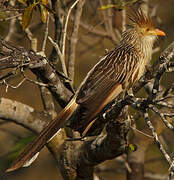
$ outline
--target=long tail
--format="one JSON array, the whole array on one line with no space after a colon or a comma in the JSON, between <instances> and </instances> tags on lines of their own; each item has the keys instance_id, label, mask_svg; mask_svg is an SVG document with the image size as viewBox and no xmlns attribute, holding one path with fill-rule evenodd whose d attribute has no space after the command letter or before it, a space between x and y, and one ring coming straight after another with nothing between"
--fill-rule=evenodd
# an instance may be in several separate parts
<instances>
[{"instance_id":1,"label":"long tail","mask_svg":"<svg viewBox=\"0 0 174 180\"><path fill-rule=\"evenodd\" d=\"M26 165L32 158L37 157L38 153L50 139L51 138L57 133L59 129L63 127L68 121L65 120L68 120L77 107L78 105L76 102L76 97L73 97L73 98L69 103L59 114L57 118L49 123L47 127L42 130L40 134L28 145L26 147L24 150L10 166L6 171L7 172L13 171L23 166L27 166Z\"/></svg>"}]
</instances>

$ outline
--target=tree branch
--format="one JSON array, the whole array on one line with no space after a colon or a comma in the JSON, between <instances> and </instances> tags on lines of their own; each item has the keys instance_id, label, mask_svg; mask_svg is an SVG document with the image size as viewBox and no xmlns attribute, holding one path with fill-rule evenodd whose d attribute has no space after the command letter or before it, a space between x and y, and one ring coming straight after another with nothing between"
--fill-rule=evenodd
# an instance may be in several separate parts
<instances>
[{"instance_id":1,"label":"tree branch","mask_svg":"<svg viewBox=\"0 0 174 180\"><path fill-rule=\"evenodd\" d=\"M44 112L42 112L35 110L31 107L27 105L23 104L19 102L4 98L0 98L0 118L2 118L2 119L14 122L17 124L21 125L26 128L33 131L33 132L38 133L49 123L50 117L49 115Z\"/></svg>"},{"instance_id":2,"label":"tree branch","mask_svg":"<svg viewBox=\"0 0 174 180\"><path fill-rule=\"evenodd\" d=\"M67 89L59 77L58 73L52 65L48 62L46 58L36 54L35 52L31 51L27 51L23 48L17 48L13 46L1 39L0 42L2 46L7 48L9 52L2 51L0 55L2 55L2 57L0 61L0 70L10 68L26 69L27 68L31 69L33 73L37 75L42 81L43 83L48 84L48 87L58 102L63 106L67 103L72 95L71 91Z\"/></svg>"},{"instance_id":3,"label":"tree branch","mask_svg":"<svg viewBox=\"0 0 174 180\"><path fill-rule=\"evenodd\" d=\"M85 0L81 0L77 5L77 7L75 13L73 24L72 33L70 40L70 47L68 63L68 75L71 80L71 85L73 85L75 69L75 60L76 46L78 38L78 34L80 22L81 15L82 13L84 3L85 5Z\"/></svg>"}]
</instances>

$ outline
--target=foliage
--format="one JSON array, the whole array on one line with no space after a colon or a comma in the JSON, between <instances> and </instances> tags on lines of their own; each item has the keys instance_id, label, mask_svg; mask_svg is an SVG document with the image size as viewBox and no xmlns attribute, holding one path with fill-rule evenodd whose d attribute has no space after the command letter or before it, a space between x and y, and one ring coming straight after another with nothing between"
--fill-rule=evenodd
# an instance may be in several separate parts
<instances>
[{"instance_id":1,"label":"foliage","mask_svg":"<svg viewBox=\"0 0 174 180\"><path fill-rule=\"evenodd\" d=\"M38 7L40 9L41 19L43 23L45 23L47 18L48 12L47 8L48 0L34 0L33 2L29 4L27 8L25 10L22 17L22 27L24 31L28 26L31 21L33 13L33 10L37 8ZM26 5L27 1L25 0L17 0L24 5Z\"/></svg>"},{"instance_id":2,"label":"foliage","mask_svg":"<svg viewBox=\"0 0 174 180\"><path fill-rule=\"evenodd\" d=\"M114 8L118 10L122 10L126 8L128 6L136 2L137 1L139 0L132 0L128 1L130 0L125 1L119 0L114 0L115 4L110 4L104 5L99 8L101 10L105 10L109 8Z\"/></svg>"},{"instance_id":3,"label":"foliage","mask_svg":"<svg viewBox=\"0 0 174 180\"><path fill-rule=\"evenodd\" d=\"M26 145L33 140L35 136L30 136L28 137L22 138L18 141L16 143L9 152L7 158L11 163L21 152Z\"/></svg>"}]
</instances>

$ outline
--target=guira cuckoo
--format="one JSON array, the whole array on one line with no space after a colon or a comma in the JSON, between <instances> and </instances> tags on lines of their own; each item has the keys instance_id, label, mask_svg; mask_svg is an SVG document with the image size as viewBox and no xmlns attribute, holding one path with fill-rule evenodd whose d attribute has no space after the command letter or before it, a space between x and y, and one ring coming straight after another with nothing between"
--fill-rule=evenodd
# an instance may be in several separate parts
<instances>
[{"instance_id":1,"label":"guira cuckoo","mask_svg":"<svg viewBox=\"0 0 174 180\"><path fill-rule=\"evenodd\" d=\"M49 123L47 127L43 129L39 135L29 144L19 156L11 165L7 171L7 172L12 171L26 165L32 157L36 157L37 154L50 139L58 132L60 128L63 128L70 118L74 112L78 109L80 114L79 115L81 121L79 121L80 125L75 130L81 129L85 121L85 125L90 123L105 106L115 98L122 92L129 89L142 75L145 71L145 67L151 59L153 45L158 36L165 36L164 32L160 30L155 28L152 24L150 17L144 14L142 10L133 10L129 17L131 22L131 26L122 34L122 38L119 45L113 50L107 53L89 72L86 77L83 81L72 99L69 103L59 114L57 118Z\"/></svg>"}]
</instances>

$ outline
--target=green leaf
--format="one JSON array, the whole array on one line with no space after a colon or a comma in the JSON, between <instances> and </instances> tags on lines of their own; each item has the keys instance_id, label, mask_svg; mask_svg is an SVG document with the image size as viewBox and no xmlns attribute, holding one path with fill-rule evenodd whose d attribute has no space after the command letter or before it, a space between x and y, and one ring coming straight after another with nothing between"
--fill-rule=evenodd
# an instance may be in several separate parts
<instances>
[{"instance_id":1,"label":"green leaf","mask_svg":"<svg viewBox=\"0 0 174 180\"><path fill-rule=\"evenodd\" d=\"M46 23L48 12L48 11L45 6L41 5L40 4L41 14L41 19L43 23Z\"/></svg>"},{"instance_id":2,"label":"green leaf","mask_svg":"<svg viewBox=\"0 0 174 180\"><path fill-rule=\"evenodd\" d=\"M31 20L32 16L33 9L35 6L35 4L31 4L33 5L28 6L24 12L23 16L22 17L22 26L23 30L25 30L29 24Z\"/></svg>"},{"instance_id":3,"label":"green leaf","mask_svg":"<svg viewBox=\"0 0 174 180\"><path fill-rule=\"evenodd\" d=\"M126 8L126 6L130 5L136 2L137 1L139 0L129 0L125 1L119 0L114 0L115 4L109 4L102 6L98 9L103 10L110 8L116 8L118 10L122 10Z\"/></svg>"},{"instance_id":4,"label":"green leaf","mask_svg":"<svg viewBox=\"0 0 174 180\"><path fill-rule=\"evenodd\" d=\"M108 4L103 6L102 6L98 9L103 10L105 10L109 8L117 7L117 5L112 4Z\"/></svg>"},{"instance_id":5,"label":"green leaf","mask_svg":"<svg viewBox=\"0 0 174 180\"><path fill-rule=\"evenodd\" d=\"M33 140L35 136L31 136L29 137L20 139L16 144L16 145L12 147L12 148L8 154L8 159L9 161L13 161L23 150L26 145Z\"/></svg>"},{"instance_id":6,"label":"green leaf","mask_svg":"<svg viewBox=\"0 0 174 180\"><path fill-rule=\"evenodd\" d=\"M32 16L32 14L34 7L36 7L39 3L40 2L35 2L34 0L33 4L30 5L26 8L22 17L22 26L23 30L25 30L29 24L31 20Z\"/></svg>"},{"instance_id":7,"label":"green leaf","mask_svg":"<svg viewBox=\"0 0 174 180\"><path fill-rule=\"evenodd\" d=\"M128 153L129 152L133 152L137 150L137 145L133 144L129 144L127 148Z\"/></svg>"}]
</instances>

